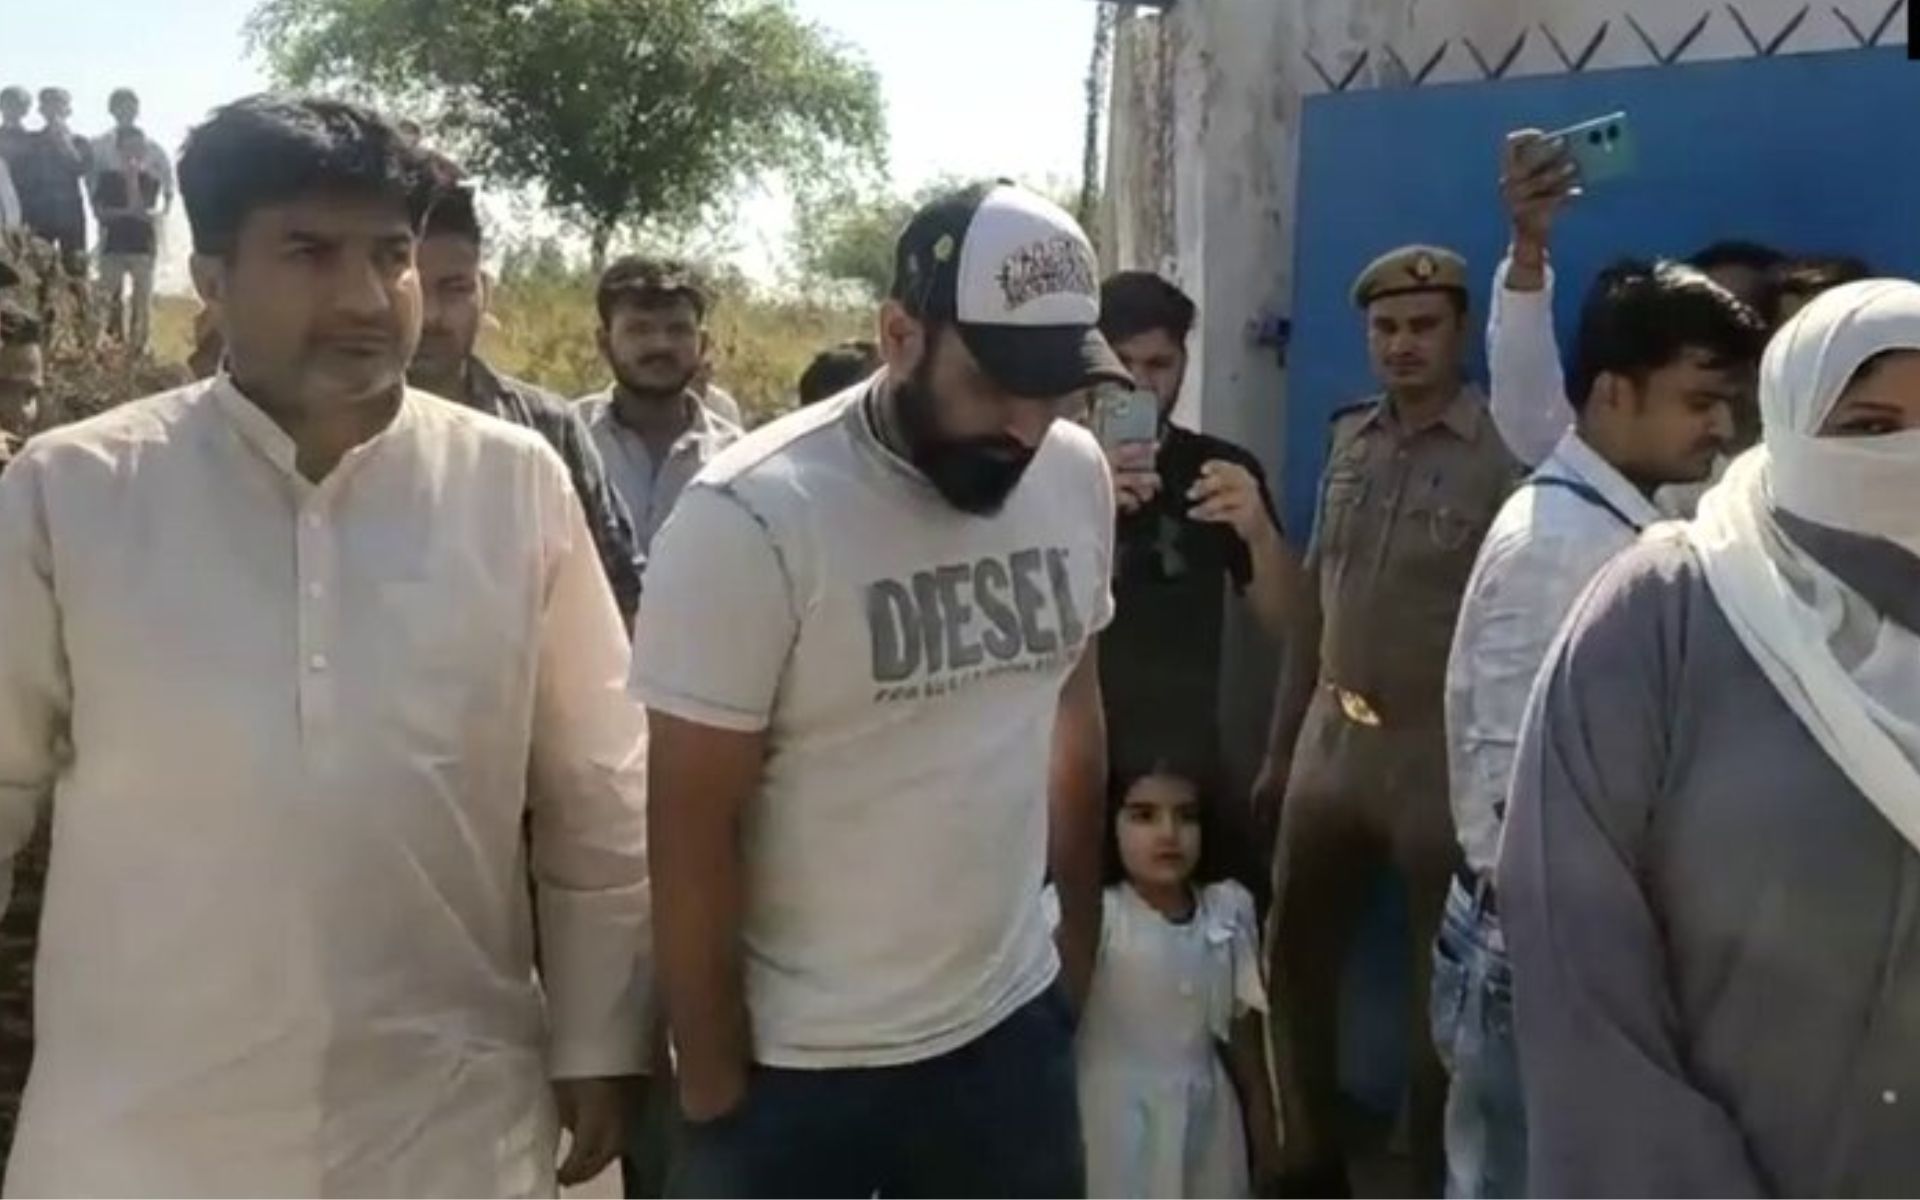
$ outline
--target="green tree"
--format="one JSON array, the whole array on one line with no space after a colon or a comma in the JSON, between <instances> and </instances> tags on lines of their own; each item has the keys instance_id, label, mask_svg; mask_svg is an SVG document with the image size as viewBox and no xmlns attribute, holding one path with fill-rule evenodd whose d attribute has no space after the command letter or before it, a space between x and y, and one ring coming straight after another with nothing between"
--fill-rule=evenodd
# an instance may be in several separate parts
<instances>
[{"instance_id":1,"label":"green tree","mask_svg":"<svg viewBox=\"0 0 1920 1200\"><path fill-rule=\"evenodd\" d=\"M803 273L815 279L857 285L869 298L877 300L886 295L893 276L895 243L914 211L914 202L894 195L880 194L863 197L843 197L803 207L794 230L796 258Z\"/></svg>"},{"instance_id":2,"label":"green tree","mask_svg":"<svg viewBox=\"0 0 1920 1200\"><path fill-rule=\"evenodd\" d=\"M512 185L537 185L547 203L587 234L597 268L617 233L684 227L763 172L783 172L804 197L827 181L876 175L882 165L885 128L877 75L857 53L777 0L263 0L249 21L249 40L283 86L336 89L409 116L444 141L474 170Z\"/></svg>"},{"instance_id":3,"label":"green tree","mask_svg":"<svg viewBox=\"0 0 1920 1200\"><path fill-rule=\"evenodd\" d=\"M843 189L817 197L802 205L793 233L793 253L802 273L816 280L856 285L873 299L884 298L892 282L896 241L917 208L972 181L942 176L920 187L910 198L885 191ZM1077 186L1052 178L1026 184L1070 213L1081 203Z\"/></svg>"}]
</instances>

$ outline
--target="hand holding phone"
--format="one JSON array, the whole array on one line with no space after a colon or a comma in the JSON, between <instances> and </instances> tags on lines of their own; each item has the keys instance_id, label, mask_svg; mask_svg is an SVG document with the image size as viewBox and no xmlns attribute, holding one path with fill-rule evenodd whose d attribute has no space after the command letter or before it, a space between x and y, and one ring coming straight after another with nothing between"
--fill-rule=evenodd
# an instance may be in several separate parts
<instances>
[{"instance_id":1,"label":"hand holding phone","mask_svg":"<svg viewBox=\"0 0 1920 1200\"><path fill-rule=\"evenodd\" d=\"M1508 133L1503 149L1501 191L1513 230L1516 249L1544 254L1550 240L1552 225L1560 209L1578 193L1578 168L1552 136L1534 128Z\"/></svg>"}]
</instances>

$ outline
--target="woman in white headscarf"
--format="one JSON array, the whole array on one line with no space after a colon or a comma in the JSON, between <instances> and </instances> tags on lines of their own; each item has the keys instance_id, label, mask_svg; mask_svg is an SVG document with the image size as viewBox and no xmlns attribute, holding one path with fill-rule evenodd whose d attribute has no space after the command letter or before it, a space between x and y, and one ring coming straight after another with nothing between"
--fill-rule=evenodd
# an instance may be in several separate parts
<instances>
[{"instance_id":1,"label":"woman in white headscarf","mask_svg":"<svg viewBox=\"0 0 1920 1200\"><path fill-rule=\"evenodd\" d=\"M1920 285L1871 280L1822 295L1777 335L1761 369L1762 440L1704 500L1696 523L1659 529L1605 570L1572 615L1537 685L1513 786L1498 888L1515 972L1517 1031L1529 1123L1531 1192L1546 1195L1836 1195L1920 1193L1920 510Z\"/></svg>"}]
</instances>

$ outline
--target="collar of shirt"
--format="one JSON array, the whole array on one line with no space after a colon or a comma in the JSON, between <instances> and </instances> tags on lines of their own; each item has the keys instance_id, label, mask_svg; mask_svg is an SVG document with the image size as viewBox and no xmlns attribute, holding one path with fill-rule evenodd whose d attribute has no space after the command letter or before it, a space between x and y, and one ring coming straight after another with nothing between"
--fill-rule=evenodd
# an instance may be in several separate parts
<instances>
[{"instance_id":1,"label":"collar of shirt","mask_svg":"<svg viewBox=\"0 0 1920 1200\"><path fill-rule=\"evenodd\" d=\"M405 434L417 420L418 394L407 388L393 419L375 436L348 451L320 483L310 481L297 469L297 447L289 435L260 407L244 395L230 375L223 372L210 385L211 398L229 424L239 442L261 457L294 482L300 494L336 490L371 454L377 453L381 446Z\"/></svg>"},{"instance_id":2,"label":"collar of shirt","mask_svg":"<svg viewBox=\"0 0 1920 1200\"><path fill-rule=\"evenodd\" d=\"M706 458L715 448L711 444L725 433L718 420L693 392L685 392L681 398L691 414L688 428L674 441L667 454L669 460L694 450ZM620 422L615 412L615 391L611 388L587 398L584 402L589 426L604 426L635 439L640 436Z\"/></svg>"},{"instance_id":3,"label":"collar of shirt","mask_svg":"<svg viewBox=\"0 0 1920 1200\"><path fill-rule=\"evenodd\" d=\"M469 407L490 415L503 416L502 405L506 392L506 387L501 377L477 355L470 355L468 361L468 386L466 399Z\"/></svg>"},{"instance_id":4,"label":"collar of shirt","mask_svg":"<svg viewBox=\"0 0 1920 1200\"><path fill-rule=\"evenodd\" d=\"M1666 514L1648 497L1594 450L1572 429L1562 437L1551 455L1538 468L1537 474L1566 476L1591 487L1634 523L1643 528L1667 520Z\"/></svg>"},{"instance_id":5,"label":"collar of shirt","mask_svg":"<svg viewBox=\"0 0 1920 1200\"><path fill-rule=\"evenodd\" d=\"M1486 420L1486 401L1479 388L1471 383L1464 384L1436 418L1418 428L1408 429L1401 425L1390 399L1382 394L1364 420L1363 427L1375 425L1407 437L1416 436L1434 428L1446 428L1464 441L1475 442Z\"/></svg>"}]
</instances>

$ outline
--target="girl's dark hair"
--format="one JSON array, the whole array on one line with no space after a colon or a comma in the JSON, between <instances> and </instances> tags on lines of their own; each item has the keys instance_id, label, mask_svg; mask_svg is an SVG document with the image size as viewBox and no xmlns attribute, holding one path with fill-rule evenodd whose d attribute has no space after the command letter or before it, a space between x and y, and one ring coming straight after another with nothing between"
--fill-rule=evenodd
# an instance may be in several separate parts
<instances>
[{"instance_id":1,"label":"girl's dark hair","mask_svg":"<svg viewBox=\"0 0 1920 1200\"><path fill-rule=\"evenodd\" d=\"M435 184L427 156L383 117L357 105L330 99L257 95L222 106L188 135L177 172L197 254L231 256L246 220L254 211L322 191L378 195L405 207L411 228L419 232L436 193Z\"/></svg>"},{"instance_id":2,"label":"girl's dark hair","mask_svg":"<svg viewBox=\"0 0 1920 1200\"><path fill-rule=\"evenodd\" d=\"M1103 883L1110 885L1126 881L1127 877L1119 849L1118 834L1121 810L1134 787L1144 779L1157 776L1180 780L1193 786L1197 796L1201 839L1199 856L1191 881L1197 888L1231 878L1229 849L1224 841L1223 823L1218 807L1224 795L1217 767L1209 756L1176 752L1140 759L1131 764L1116 764L1110 775L1104 856Z\"/></svg>"}]
</instances>

